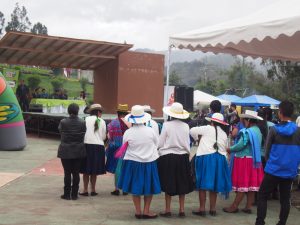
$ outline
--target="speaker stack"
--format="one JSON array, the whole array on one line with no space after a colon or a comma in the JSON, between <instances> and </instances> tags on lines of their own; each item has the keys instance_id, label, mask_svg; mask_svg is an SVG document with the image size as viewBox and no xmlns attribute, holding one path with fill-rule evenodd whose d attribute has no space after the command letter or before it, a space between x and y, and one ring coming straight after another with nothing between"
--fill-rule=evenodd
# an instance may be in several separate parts
<instances>
[{"instance_id":1,"label":"speaker stack","mask_svg":"<svg viewBox=\"0 0 300 225\"><path fill-rule=\"evenodd\" d=\"M176 86L175 89L175 101L180 103L183 105L184 109L190 112L193 111L193 107L194 97L193 92L194 94L194 88L192 87L180 86Z\"/></svg>"}]
</instances>

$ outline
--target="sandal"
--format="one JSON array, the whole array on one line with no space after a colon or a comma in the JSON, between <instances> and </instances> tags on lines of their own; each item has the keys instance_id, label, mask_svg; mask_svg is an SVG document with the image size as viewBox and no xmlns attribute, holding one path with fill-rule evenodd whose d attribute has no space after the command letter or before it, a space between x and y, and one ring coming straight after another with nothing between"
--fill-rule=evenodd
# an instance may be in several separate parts
<instances>
[{"instance_id":1,"label":"sandal","mask_svg":"<svg viewBox=\"0 0 300 225\"><path fill-rule=\"evenodd\" d=\"M91 192L91 196L95 196L99 194L96 192Z\"/></svg>"},{"instance_id":2,"label":"sandal","mask_svg":"<svg viewBox=\"0 0 300 225\"><path fill-rule=\"evenodd\" d=\"M135 214L135 218L138 219L142 219L143 217L143 215L141 214Z\"/></svg>"},{"instance_id":3,"label":"sandal","mask_svg":"<svg viewBox=\"0 0 300 225\"><path fill-rule=\"evenodd\" d=\"M162 217L169 218L172 216L171 213L172 212L162 212L158 214Z\"/></svg>"},{"instance_id":4,"label":"sandal","mask_svg":"<svg viewBox=\"0 0 300 225\"><path fill-rule=\"evenodd\" d=\"M216 216L216 211L214 210L210 210L209 213L211 216Z\"/></svg>"},{"instance_id":5,"label":"sandal","mask_svg":"<svg viewBox=\"0 0 300 225\"><path fill-rule=\"evenodd\" d=\"M229 210L232 208L228 207L230 208L223 208L223 211L227 213L238 213L239 211L239 209L237 208L234 210Z\"/></svg>"},{"instance_id":6,"label":"sandal","mask_svg":"<svg viewBox=\"0 0 300 225\"><path fill-rule=\"evenodd\" d=\"M186 217L185 212L179 212L178 215L179 218L185 218Z\"/></svg>"},{"instance_id":7,"label":"sandal","mask_svg":"<svg viewBox=\"0 0 300 225\"><path fill-rule=\"evenodd\" d=\"M192 211L192 214L199 216L205 217L206 216L206 212L204 211Z\"/></svg>"},{"instance_id":8,"label":"sandal","mask_svg":"<svg viewBox=\"0 0 300 225\"><path fill-rule=\"evenodd\" d=\"M142 214L142 218L145 219L154 219L158 217L158 215L157 214L149 215L144 214L143 216Z\"/></svg>"},{"instance_id":9,"label":"sandal","mask_svg":"<svg viewBox=\"0 0 300 225\"><path fill-rule=\"evenodd\" d=\"M79 195L84 196L89 196L89 193L87 192L81 192L83 193L79 192Z\"/></svg>"},{"instance_id":10,"label":"sandal","mask_svg":"<svg viewBox=\"0 0 300 225\"><path fill-rule=\"evenodd\" d=\"M250 209L245 208L241 210L243 211L243 212L248 214L252 214L252 210Z\"/></svg>"}]
</instances>

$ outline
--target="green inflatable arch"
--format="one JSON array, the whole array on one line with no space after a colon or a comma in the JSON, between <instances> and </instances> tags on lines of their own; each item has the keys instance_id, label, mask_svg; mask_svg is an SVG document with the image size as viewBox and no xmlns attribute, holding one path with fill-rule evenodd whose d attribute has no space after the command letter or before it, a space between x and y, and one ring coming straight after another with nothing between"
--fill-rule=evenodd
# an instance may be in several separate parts
<instances>
[{"instance_id":1,"label":"green inflatable arch","mask_svg":"<svg viewBox=\"0 0 300 225\"><path fill-rule=\"evenodd\" d=\"M21 150L25 148L26 144L26 134L24 122L21 109L19 105L16 97L13 91L6 81L4 77L0 71L0 150L4 151L9 150Z\"/></svg>"}]
</instances>

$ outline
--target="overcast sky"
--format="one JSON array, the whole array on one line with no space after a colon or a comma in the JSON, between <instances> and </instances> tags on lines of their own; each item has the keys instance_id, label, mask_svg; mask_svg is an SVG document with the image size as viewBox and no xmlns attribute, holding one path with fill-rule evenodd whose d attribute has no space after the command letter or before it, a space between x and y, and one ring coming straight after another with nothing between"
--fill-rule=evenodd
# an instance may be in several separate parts
<instances>
[{"instance_id":1,"label":"overcast sky","mask_svg":"<svg viewBox=\"0 0 300 225\"><path fill-rule=\"evenodd\" d=\"M249 14L278 0L129 0L23 0L0 0L0 9L4 14L6 18L6 22L10 19L10 15L14 8L17 1L21 6L25 6L28 12L28 15L32 23L41 22L47 26L49 35L117 42L134 44L134 48L146 48L158 50L163 50L167 49L169 36L175 34L191 30L222 22Z\"/></svg>"}]
</instances>

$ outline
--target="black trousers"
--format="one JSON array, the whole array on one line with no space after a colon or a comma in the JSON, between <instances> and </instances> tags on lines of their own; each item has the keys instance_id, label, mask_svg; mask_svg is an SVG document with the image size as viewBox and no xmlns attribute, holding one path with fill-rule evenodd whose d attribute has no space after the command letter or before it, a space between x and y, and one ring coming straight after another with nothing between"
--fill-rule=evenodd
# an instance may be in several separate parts
<instances>
[{"instance_id":1,"label":"black trousers","mask_svg":"<svg viewBox=\"0 0 300 225\"><path fill-rule=\"evenodd\" d=\"M20 99L19 103L21 108L23 112L27 112L29 109L29 103L28 99Z\"/></svg>"},{"instance_id":2,"label":"black trousers","mask_svg":"<svg viewBox=\"0 0 300 225\"><path fill-rule=\"evenodd\" d=\"M291 187L293 179L286 179L278 177L265 173L264 178L261 185L258 193L257 212L256 225L264 225L265 223L264 221L266 216L267 210L267 201L269 194L273 192L274 188L278 186L279 184L280 202L281 208L280 210L279 221L276 225L285 225L289 214L290 208Z\"/></svg>"},{"instance_id":3,"label":"black trousers","mask_svg":"<svg viewBox=\"0 0 300 225\"><path fill-rule=\"evenodd\" d=\"M81 165L82 159L61 159L62 164L64 169L64 195L70 197L70 193L72 197L77 197L79 188L80 177L79 173Z\"/></svg>"}]
</instances>

